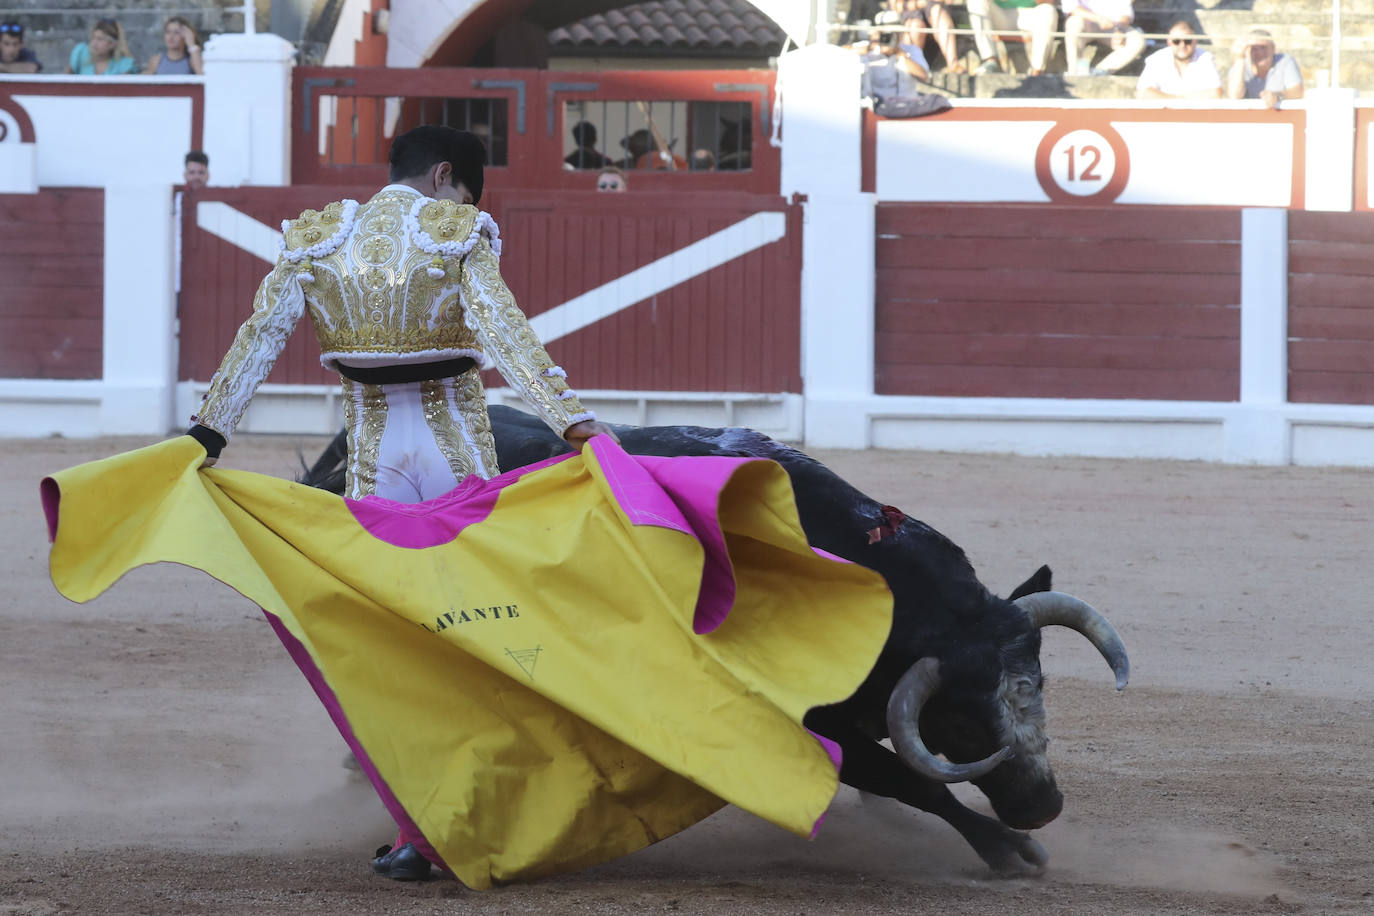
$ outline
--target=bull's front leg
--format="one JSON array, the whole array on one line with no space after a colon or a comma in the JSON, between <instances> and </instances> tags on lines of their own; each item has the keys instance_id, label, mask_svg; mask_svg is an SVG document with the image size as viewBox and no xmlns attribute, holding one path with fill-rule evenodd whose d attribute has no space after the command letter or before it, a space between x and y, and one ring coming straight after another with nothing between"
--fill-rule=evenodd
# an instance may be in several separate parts
<instances>
[{"instance_id":1,"label":"bull's front leg","mask_svg":"<svg viewBox=\"0 0 1374 916\"><path fill-rule=\"evenodd\" d=\"M956 799L946 785L922 777L908 769L897 755L847 723L826 721L814 714L807 718L807 726L839 743L844 751L840 778L843 783L861 791L892 798L941 818L957 830L984 861L995 871L1002 874L1020 874L1042 871L1048 858L1045 848L1027 833L1013 830L998 820L972 811Z\"/></svg>"}]
</instances>

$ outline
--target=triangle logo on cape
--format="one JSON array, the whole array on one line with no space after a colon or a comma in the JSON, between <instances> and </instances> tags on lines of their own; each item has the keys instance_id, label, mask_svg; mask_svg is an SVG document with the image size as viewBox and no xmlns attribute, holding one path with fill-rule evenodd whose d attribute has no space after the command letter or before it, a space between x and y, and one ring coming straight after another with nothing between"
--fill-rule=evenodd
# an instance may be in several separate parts
<instances>
[{"instance_id":1,"label":"triangle logo on cape","mask_svg":"<svg viewBox=\"0 0 1374 916\"><path fill-rule=\"evenodd\" d=\"M510 656L532 682L534 678L534 670L539 654L543 649L539 645L532 649L512 650L507 647L506 654Z\"/></svg>"}]
</instances>

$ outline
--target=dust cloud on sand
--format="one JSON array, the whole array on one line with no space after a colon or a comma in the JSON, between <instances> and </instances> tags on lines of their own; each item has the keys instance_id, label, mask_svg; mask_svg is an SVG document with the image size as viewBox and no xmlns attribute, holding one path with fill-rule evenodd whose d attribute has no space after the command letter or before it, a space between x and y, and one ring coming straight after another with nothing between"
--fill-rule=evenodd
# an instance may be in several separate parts
<instances>
[{"instance_id":1,"label":"dust cloud on sand","mask_svg":"<svg viewBox=\"0 0 1374 916\"><path fill-rule=\"evenodd\" d=\"M1366 913L1374 911L1374 788L1368 762L1374 759L1374 615L1368 611L1374 576L1366 559L1374 472L884 452L818 454L860 489L935 526L964 547L987 585L1004 594L1043 562L1053 566L1056 586L1092 602L1115 622L1132 654L1132 686L1118 695L1100 658L1078 636L1047 631L1043 655L1052 760L1067 803L1062 818L1035 834L1050 853L1043 876L995 879L950 828L931 816L843 788L817 839L804 841L732 808L637 855L565 876L475 894L448 880L403 886L372 878L366 865L374 847L391 839L389 819L367 787L339 765L345 751L324 712L254 607L202 574L170 566L136 571L96 602L75 606L56 594L46 576L46 534L36 490L41 475L147 441L0 441L0 777L0 914L95 913L105 914L738 913ZM325 439L240 436L227 465L288 477Z\"/></svg>"}]
</instances>

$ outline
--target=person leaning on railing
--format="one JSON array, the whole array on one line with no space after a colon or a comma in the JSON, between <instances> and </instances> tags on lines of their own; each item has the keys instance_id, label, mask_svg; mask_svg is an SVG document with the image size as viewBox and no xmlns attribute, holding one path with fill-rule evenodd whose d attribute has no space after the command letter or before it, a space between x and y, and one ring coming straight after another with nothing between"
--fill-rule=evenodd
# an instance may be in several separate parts
<instances>
[{"instance_id":1,"label":"person leaning on railing","mask_svg":"<svg viewBox=\"0 0 1374 916\"><path fill-rule=\"evenodd\" d=\"M0 74L29 74L39 72L42 68L33 51L25 48L23 39L24 31L23 26L16 22L0 22Z\"/></svg>"},{"instance_id":2,"label":"person leaning on railing","mask_svg":"<svg viewBox=\"0 0 1374 916\"><path fill-rule=\"evenodd\" d=\"M66 70L69 74L94 75L123 75L137 72L137 66L129 51L123 28L116 20L103 19L96 22L91 28L88 41L79 43L72 50Z\"/></svg>"},{"instance_id":3,"label":"person leaning on railing","mask_svg":"<svg viewBox=\"0 0 1374 916\"><path fill-rule=\"evenodd\" d=\"M1233 99L1261 99L1269 109L1277 109L1281 100L1303 98L1305 91L1300 68L1290 55L1277 53L1275 43L1270 33L1263 29L1252 29L1247 35L1237 40L1234 48L1235 60L1228 74L1227 95Z\"/></svg>"},{"instance_id":4,"label":"person leaning on railing","mask_svg":"<svg viewBox=\"0 0 1374 916\"><path fill-rule=\"evenodd\" d=\"M1212 54L1199 47L1197 37L1191 25L1185 21L1178 21L1171 26L1168 35L1168 46L1148 56L1137 85L1136 97L1146 99L1218 99L1222 97L1222 83Z\"/></svg>"}]
</instances>

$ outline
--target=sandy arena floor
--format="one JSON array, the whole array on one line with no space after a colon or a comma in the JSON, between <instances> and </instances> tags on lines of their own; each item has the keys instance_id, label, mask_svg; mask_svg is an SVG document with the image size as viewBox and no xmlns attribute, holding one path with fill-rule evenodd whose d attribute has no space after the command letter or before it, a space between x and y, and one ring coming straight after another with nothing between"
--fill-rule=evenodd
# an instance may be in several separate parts
<instances>
[{"instance_id":1,"label":"sandy arena floor","mask_svg":"<svg viewBox=\"0 0 1374 916\"><path fill-rule=\"evenodd\" d=\"M343 742L254 606L202 574L171 566L138 570L96 602L76 606L57 595L46 576L46 536L36 488L44 473L139 445L145 440L0 440L0 914L131 914L728 913L732 914L921 913L1374 913L1374 574L1368 556L1374 471L1232 467L1185 463L986 457L911 452L821 453L820 457L866 492L936 526L966 548L986 584L1003 594L1045 561L1055 569L1057 586L1093 603L1114 621L1132 654L1132 686L1118 696L1102 659L1079 637L1050 631L1044 655L1053 761L1066 797L1065 815L1037 835L1051 853L1050 871L1038 879L994 880L954 831L934 818L844 789L818 840L805 842L733 809L632 857L572 875L477 894L447 880L405 886L372 877L366 864L375 846L390 840L389 819L369 788L342 768ZM313 456L324 439L243 436L228 453L225 465L290 476L298 448Z\"/></svg>"}]
</instances>

